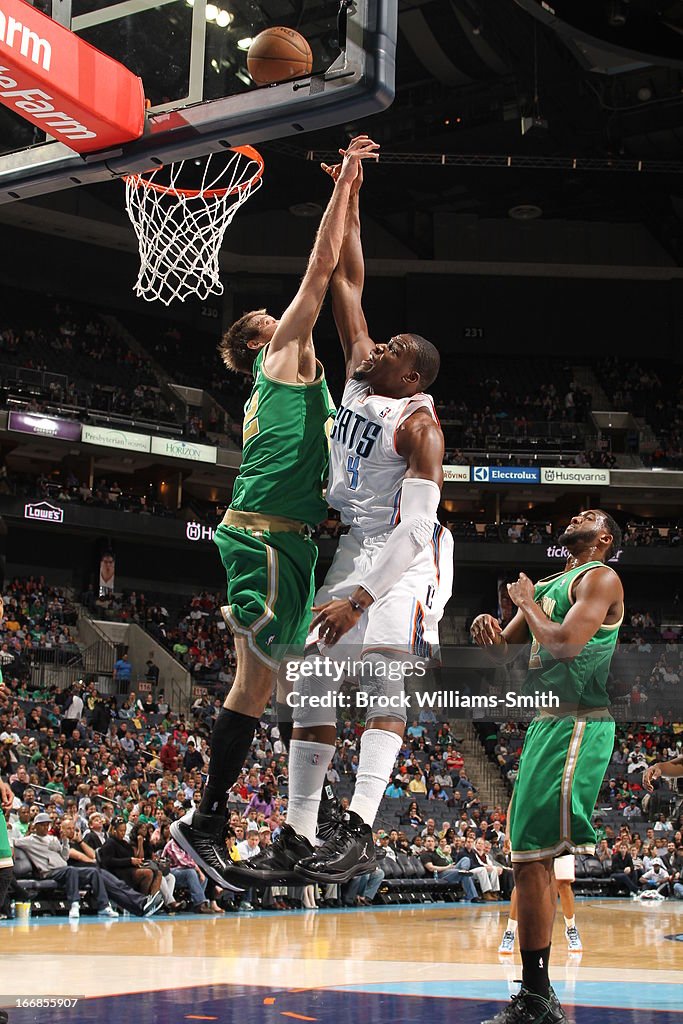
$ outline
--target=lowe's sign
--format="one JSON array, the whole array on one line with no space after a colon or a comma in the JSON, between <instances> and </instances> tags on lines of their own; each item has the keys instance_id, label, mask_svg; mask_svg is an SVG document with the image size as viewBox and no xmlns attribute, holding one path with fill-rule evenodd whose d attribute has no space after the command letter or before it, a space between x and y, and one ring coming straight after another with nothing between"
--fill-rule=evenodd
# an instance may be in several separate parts
<instances>
[{"instance_id":1,"label":"lowe's sign","mask_svg":"<svg viewBox=\"0 0 683 1024\"><path fill-rule=\"evenodd\" d=\"M473 482L490 483L535 484L540 483L540 469L528 467L500 466L475 466L472 470L472 478Z\"/></svg>"}]
</instances>

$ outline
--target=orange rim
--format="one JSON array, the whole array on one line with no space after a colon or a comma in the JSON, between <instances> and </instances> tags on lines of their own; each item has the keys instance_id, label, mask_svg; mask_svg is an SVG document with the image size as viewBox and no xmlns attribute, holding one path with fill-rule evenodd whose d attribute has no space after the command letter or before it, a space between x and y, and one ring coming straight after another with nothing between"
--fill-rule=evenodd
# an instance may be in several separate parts
<instances>
[{"instance_id":1,"label":"orange rim","mask_svg":"<svg viewBox=\"0 0 683 1024\"><path fill-rule=\"evenodd\" d=\"M262 156L256 149L250 146L241 146L239 147L231 147L230 151L244 156L257 163L258 167L256 172L249 181L243 182L231 188L222 188L206 190L196 189L183 189L165 186L145 178L143 174L133 174L124 176L124 180L133 184L137 187L144 187L161 194L167 194L173 196L182 196L186 198L196 198L200 196L207 198L218 198L227 194L231 195L239 193L253 186L263 175L265 164ZM144 173L155 173L163 168L159 167L152 172Z\"/></svg>"}]
</instances>

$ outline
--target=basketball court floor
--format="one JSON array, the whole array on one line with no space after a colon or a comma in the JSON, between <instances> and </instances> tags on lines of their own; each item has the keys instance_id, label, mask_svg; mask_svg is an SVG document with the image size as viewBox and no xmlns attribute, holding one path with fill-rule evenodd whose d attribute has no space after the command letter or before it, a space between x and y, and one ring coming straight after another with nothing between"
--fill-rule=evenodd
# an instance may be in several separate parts
<instances>
[{"instance_id":1,"label":"basketball court floor","mask_svg":"<svg viewBox=\"0 0 683 1024\"><path fill-rule=\"evenodd\" d=\"M47 919L3 923L0 929L4 965L0 981L0 1004L10 1010L10 1024L53 1021L80 1024L178 1024L187 1021L237 1022L241 1024L285 1024L288 1020L343 1024L428 1021L432 1024L476 1024L496 1012L516 989L521 970L519 956L499 957L497 949L509 904L478 908L453 903L367 909L245 913L203 918L186 915L148 920L122 918L117 921ZM577 918L584 945L584 954L568 954L560 922L556 923L550 976L560 999L577 1024L683 1024L683 903L671 901L644 905L623 899L578 899ZM75 1007L17 1007L17 996L34 998L41 996L79 997Z\"/></svg>"}]
</instances>

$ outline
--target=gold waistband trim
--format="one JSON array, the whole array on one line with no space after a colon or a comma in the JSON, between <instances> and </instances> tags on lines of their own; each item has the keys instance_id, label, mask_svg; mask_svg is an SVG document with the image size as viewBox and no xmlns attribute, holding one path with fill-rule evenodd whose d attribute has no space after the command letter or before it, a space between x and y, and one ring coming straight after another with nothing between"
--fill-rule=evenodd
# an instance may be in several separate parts
<instances>
[{"instance_id":1,"label":"gold waistband trim","mask_svg":"<svg viewBox=\"0 0 683 1024\"><path fill-rule=\"evenodd\" d=\"M256 535L266 532L288 532L295 533L305 536L312 536L312 530L306 523L280 516L228 509L223 518L220 525L225 526L231 526L247 530Z\"/></svg>"},{"instance_id":2,"label":"gold waistband trim","mask_svg":"<svg viewBox=\"0 0 683 1024\"><path fill-rule=\"evenodd\" d=\"M544 718L549 717L553 718L574 717L581 720L591 719L604 720L612 720L612 715L607 707L592 708L584 706L574 705L570 703L560 703L558 707L539 709L539 716Z\"/></svg>"}]
</instances>

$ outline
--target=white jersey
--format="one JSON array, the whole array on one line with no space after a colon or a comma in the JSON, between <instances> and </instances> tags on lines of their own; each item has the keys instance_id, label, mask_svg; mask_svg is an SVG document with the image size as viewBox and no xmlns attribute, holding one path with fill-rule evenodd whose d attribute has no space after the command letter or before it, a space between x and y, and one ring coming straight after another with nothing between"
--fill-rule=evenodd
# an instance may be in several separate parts
<instances>
[{"instance_id":1,"label":"white jersey","mask_svg":"<svg viewBox=\"0 0 683 1024\"><path fill-rule=\"evenodd\" d=\"M423 393L400 399L373 394L369 384L351 379L346 384L330 438L329 482L326 496L329 505L340 512L343 524L361 530L367 535L384 532L397 524L400 517L401 491L408 463L396 452L395 435L401 423L420 408L425 408L438 424L432 397Z\"/></svg>"}]
</instances>

